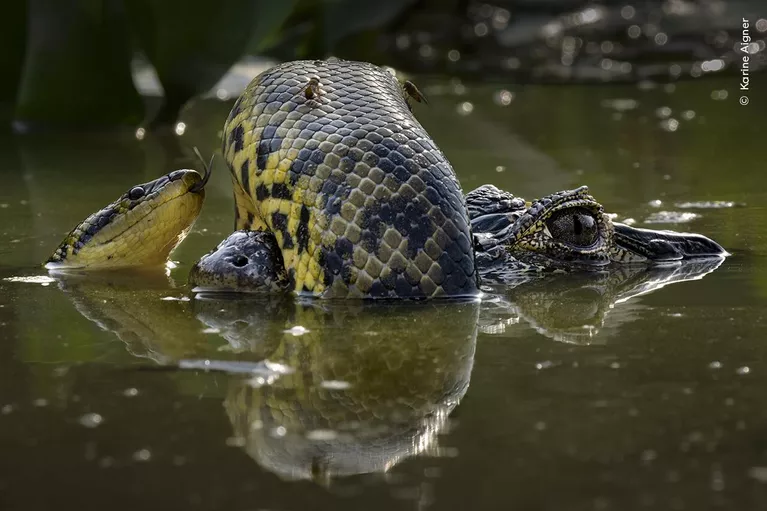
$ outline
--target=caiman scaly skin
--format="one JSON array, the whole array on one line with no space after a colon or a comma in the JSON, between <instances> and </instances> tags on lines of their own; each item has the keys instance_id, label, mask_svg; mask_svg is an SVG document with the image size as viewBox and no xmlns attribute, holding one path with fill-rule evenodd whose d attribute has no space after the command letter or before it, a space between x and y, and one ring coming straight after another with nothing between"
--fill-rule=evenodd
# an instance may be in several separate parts
<instances>
[{"instance_id":1,"label":"caiman scaly skin","mask_svg":"<svg viewBox=\"0 0 767 511\"><path fill-rule=\"evenodd\" d=\"M528 203L519 197L490 185L483 185L467 194L466 199L477 251L477 264L483 276L495 281L500 274L512 275L526 272L565 271L599 271L623 265L642 265L669 264L693 259L725 257L727 253L719 244L700 234L643 229L613 222L600 203L591 196L586 186L554 193Z\"/></svg>"},{"instance_id":2,"label":"caiman scaly skin","mask_svg":"<svg viewBox=\"0 0 767 511\"><path fill-rule=\"evenodd\" d=\"M478 276L464 197L452 167L409 109L406 90L392 74L372 64L331 59L326 61L297 61L278 65L255 78L235 104L224 128L223 155L232 173L236 206L235 228L268 231L275 235L293 291L324 297L409 297L470 296L478 293Z\"/></svg>"}]
</instances>

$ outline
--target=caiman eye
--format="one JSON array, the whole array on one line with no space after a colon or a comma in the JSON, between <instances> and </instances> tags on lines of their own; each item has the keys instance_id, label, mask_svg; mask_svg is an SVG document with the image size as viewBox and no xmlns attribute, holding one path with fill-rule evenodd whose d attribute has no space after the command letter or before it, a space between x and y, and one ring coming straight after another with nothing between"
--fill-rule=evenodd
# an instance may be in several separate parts
<instances>
[{"instance_id":1,"label":"caiman eye","mask_svg":"<svg viewBox=\"0 0 767 511\"><path fill-rule=\"evenodd\" d=\"M577 208L572 208L559 211L553 214L546 224L552 237L558 241L564 242L579 247L590 247L598 240L598 227L597 222L593 214L585 209Z\"/></svg>"}]
</instances>

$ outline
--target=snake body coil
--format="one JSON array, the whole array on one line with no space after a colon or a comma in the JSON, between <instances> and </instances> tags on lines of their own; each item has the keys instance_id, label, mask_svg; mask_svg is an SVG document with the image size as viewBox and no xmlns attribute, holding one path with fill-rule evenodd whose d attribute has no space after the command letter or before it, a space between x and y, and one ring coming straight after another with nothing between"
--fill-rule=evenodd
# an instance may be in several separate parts
<instances>
[{"instance_id":1,"label":"snake body coil","mask_svg":"<svg viewBox=\"0 0 767 511\"><path fill-rule=\"evenodd\" d=\"M233 176L236 211L235 228L268 231L275 235L293 291L326 297L422 297L475 295L478 291L478 279L465 200L451 165L410 111L405 89L392 74L372 64L331 59L327 61L297 61L278 65L254 79L232 109L224 129L223 153Z\"/></svg>"}]
</instances>

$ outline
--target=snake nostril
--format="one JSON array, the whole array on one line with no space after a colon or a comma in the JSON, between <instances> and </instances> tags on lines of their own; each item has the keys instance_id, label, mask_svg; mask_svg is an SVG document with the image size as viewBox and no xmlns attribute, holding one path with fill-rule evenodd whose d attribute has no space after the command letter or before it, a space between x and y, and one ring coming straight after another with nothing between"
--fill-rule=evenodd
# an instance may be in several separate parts
<instances>
[{"instance_id":1,"label":"snake nostril","mask_svg":"<svg viewBox=\"0 0 767 511\"><path fill-rule=\"evenodd\" d=\"M177 170L168 174L168 179L171 181L175 181L179 179L184 175L184 171L182 170Z\"/></svg>"},{"instance_id":2,"label":"snake nostril","mask_svg":"<svg viewBox=\"0 0 767 511\"><path fill-rule=\"evenodd\" d=\"M236 267L243 267L248 264L248 258L242 255L238 255L232 259L231 263Z\"/></svg>"}]
</instances>

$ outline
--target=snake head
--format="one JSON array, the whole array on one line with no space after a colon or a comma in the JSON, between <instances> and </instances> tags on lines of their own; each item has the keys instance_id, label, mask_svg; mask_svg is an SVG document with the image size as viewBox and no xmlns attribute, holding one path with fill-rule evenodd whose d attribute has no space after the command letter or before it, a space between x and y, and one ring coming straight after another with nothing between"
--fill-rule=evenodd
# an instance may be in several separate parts
<instances>
[{"instance_id":1,"label":"snake head","mask_svg":"<svg viewBox=\"0 0 767 511\"><path fill-rule=\"evenodd\" d=\"M200 259L191 269L189 279L194 292L203 293L233 292L266 293L287 289L288 280L278 243L272 233L256 231L240 230L234 232L211 252Z\"/></svg>"},{"instance_id":2,"label":"snake head","mask_svg":"<svg viewBox=\"0 0 767 511\"><path fill-rule=\"evenodd\" d=\"M169 254L186 236L200 212L204 198L204 180L196 171L184 169L174 171L155 180L132 187L113 202L85 219L72 230L46 262L46 269L101 269L162 264L167 260Z\"/></svg>"}]
</instances>

